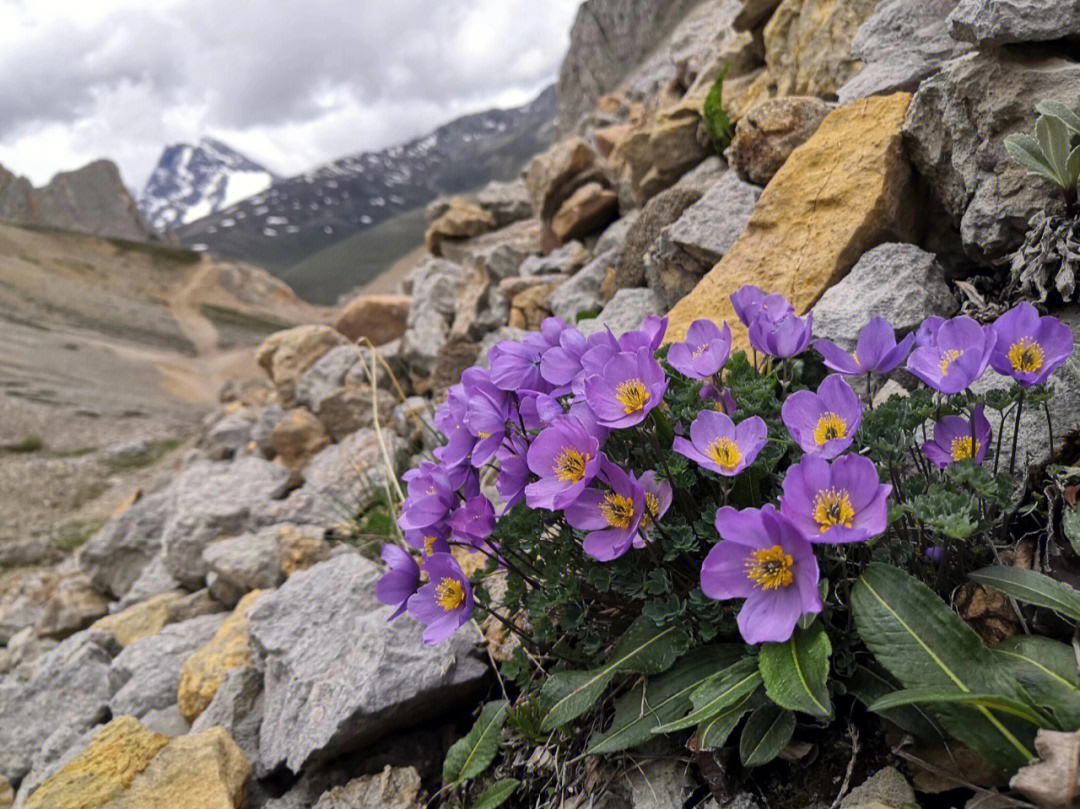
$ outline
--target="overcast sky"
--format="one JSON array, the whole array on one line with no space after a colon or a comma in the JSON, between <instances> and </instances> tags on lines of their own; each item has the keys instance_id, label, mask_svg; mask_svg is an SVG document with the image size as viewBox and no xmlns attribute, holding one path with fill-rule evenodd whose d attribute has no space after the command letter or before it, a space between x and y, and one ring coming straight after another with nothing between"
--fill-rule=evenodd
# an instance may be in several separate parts
<instances>
[{"instance_id":1,"label":"overcast sky","mask_svg":"<svg viewBox=\"0 0 1080 809\"><path fill-rule=\"evenodd\" d=\"M411 138L464 113L527 102L556 77L578 0L0 0L0 164L40 185L57 171L75 168L103 155L118 162L127 185L140 190L165 145L212 134L280 174L291 174L351 152L381 148Z\"/></svg>"}]
</instances>

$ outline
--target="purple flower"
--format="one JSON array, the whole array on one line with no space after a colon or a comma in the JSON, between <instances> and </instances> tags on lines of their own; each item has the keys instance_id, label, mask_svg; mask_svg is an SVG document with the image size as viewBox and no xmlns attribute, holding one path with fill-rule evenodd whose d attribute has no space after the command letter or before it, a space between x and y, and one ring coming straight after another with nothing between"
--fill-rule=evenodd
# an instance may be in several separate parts
<instances>
[{"instance_id":1,"label":"purple flower","mask_svg":"<svg viewBox=\"0 0 1080 809\"><path fill-rule=\"evenodd\" d=\"M661 344L667 328L668 322L667 318L654 315L650 315L643 321L640 329L626 332L618 338L619 349L624 352L635 352L642 348L647 348L651 354L655 353Z\"/></svg>"},{"instance_id":2,"label":"purple flower","mask_svg":"<svg viewBox=\"0 0 1080 809\"><path fill-rule=\"evenodd\" d=\"M469 432L476 440L471 456L473 466L479 468L489 461L503 443L511 407L508 393L496 387L491 381L489 373L486 369L471 367L462 374L462 387L468 399L466 415L466 425Z\"/></svg>"},{"instance_id":3,"label":"purple flower","mask_svg":"<svg viewBox=\"0 0 1080 809\"><path fill-rule=\"evenodd\" d=\"M437 552L424 561L423 569L429 575L429 583L419 589L408 601L408 612L427 627L423 635L424 644L436 645L450 637L471 615L474 603L472 589L460 567L451 554Z\"/></svg>"},{"instance_id":4,"label":"purple flower","mask_svg":"<svg viewBox=\"0 0 1080 809\"><path fill-rule=\"evenodd\" d=\"M767 428L765 422L757 415L736 424L725 414L710 410L702 410L690 426L690 440L676 436L672 444L674 450L704 467L721 475L732 476L737 474L754 461L767 441Z\"/></svg>"},{"instance_id":5,"label":"purple flower","mask_svg":"<svg viewBox=\"0 0 1080 809\"><path fill-rule=\"evenodd\" d=\"M638 533L646 512L645 491L625 471L606 461L603 466L603 476L610 488L606 491L596 488L587 489L574 503L565 509L565 516L571 527L588 532L583 543L585 553L601 561L609 561L623 555L638 539Z\"/></svg>"},{"instance_id":6,"label":"purple flower","mask_svg":"<svg viewBox=\"0 0 1080 809\"><path fill-rule=\"evenodd\" d=\"M450 516L447 524L452 530L454 535L463 541L479 546L490 536L494 529L496 520L493 507L489 499L483 495L478 495L470 498Z\"/></svg>"},{"instance_id":7,"label":"purple flower","mask_svg":"<svg viewBox=\"0 0 1080 809\"><path fill-rule=\"evenodd\" d=\"M970 317L962 316L944 322L930 337L928 342L914 350L908 359L906 367L910 372L935 390L947 394L955 394L964 390L984 373L997 339L996 333L982 327Z\"/></svg>"},{"instance_id":8,"label":"purple flower","mask_svg":"<svg viewBox=\"0 0 1080 809\"><path fill-rule=\"evenodd\" d=\"M645 508L641 523L639 536L634 542L635 547L643 547L644 543L641 539L641 534L648 532L664 515L671 505L672 499L672 489L670 483L658 480L654 471L650 470L642 474L636 482L644 490Z\"/></svg>"},{"instance_id":9,"label":"purple flower","mask_svg":"<svg viewBox=\"0 0 1080 809\"><path fill-rule=\"evenodd\" d=\"M496 487L500 497L506 502L501 514L505 514L524 498L524 492L530 474L526 458L529 446L523 438L515 435L499 450L496 457L499 468Z\"/></svg>"},{"instance_id":10,"label":"purple flower","mask_svg":"<svg viewBox=\"0 0 1080 809\"><path fill-rule=\"evenodd\" d=\"M942 468L954 463L973 458L980 465L984 459L992 438L991 426L980 405L974 409L974 432L971 422L959 416L945 416L935 424L933 440L922 444L922 452L937 467Z\"/></svg>"},{"instance_id":11,"label":"purple flower","mask_svg":"<svg viewBox=\"0 0 1080 809\"><path fill-rule=\"evenodd\" d=\"M491 381L500 389L508 391L537 390L542 392L547 389L540 370L541 360L541 352L535 347L509 340L504 340L492 347L488 353Z\"/></svg>"},{"instance_id":12,"label":"purple flower","mask_svg":"<svg viewBox=\"0 0 1080 809\"><path fill-rule=\"evenodd\" d=\"M1025 386L1039 385L1071 355L1073 348L1073 336L1071 330L1054 317L1040 317L1037 310L1029 303L1023 302L999 317L991 327L997 337L996 344L990 358L990 365L1000 374L1010 376Z\"/></svg>"},{"instance_id":13,"label":"purple flower","mask_svg":"<svg viewBox=\"0 0 1080 809\"><path fill-rule=\"evenodd\" d=\"M831 464L821 458L808 455L789 469L783 482L783 494L780 499L780 508L810 542L831 543L846 543L862 541L883 533L887 525L888 497L892 486L881 484L873 462L861 456L851 455L840 457Z\"/></svg>"},{"instance_id":14,"label":"purple flower","mask_svg":"<svg viewBox=\"0 0 1080 809\"><path fill-rule=\"evenodd\" d=\"M910 334L897 344L894 331L885 319L879 317L871 320L859 333L854 358L830 340L825 339L817 340L814 345L815 350L823 357L825 366L845 376L860 376L868 373L887 374L900 365L907 357L915 340L915 335Z\"/></svg>"},{"instance_id":15,"label":"purple flower","mask_svg":"<svg viewBox=\"0 0 1080 809\"><path fill-rule=\"evenodd\" d=\"M587 377L584 382L585 398L600 424L605 427L622 428L633 426L643 421L651 410L660 404L666 391L668 382L661 367L652 356L648 348L641 348L635 353L621 352L610 359L600 373Z\"/></svg>"},{"instance_id":16,"label":"purple flower","mask_svg":"<svg viewBox=\"0 0 1080 809\"><path fill-rule=\"evenodd\" d=\"M703 402L707 402L711 401L715 403L714 407L724 413L731 415L737 412L738 408L729 388L725 387L718 390L715 385L708 383L704 384L699 392L699 399Z\"/></svg>"},{"instance_id":17,"label":"purple flower","mask_svg":"<svg viewBox=\"0 0 1080 809\"><path fill-rule=\"evenodd\" d=\"M572 380L582 372L582 357L589 346L586 338L576 328L565 328L559 336L559 344L545 351L541 358L540 370L544 380L555 387L554 396L564 395L570 391Z\"/></svg>"},{"instance_id":18,"label":"purple flower","mask_svg":"<svg viewBox=\"0 0 1080 809\"><path fill-rule=\"evenodd\" d=\"M528 450L527 457L528 468L541 479L525 487L526 502L531 508L564 509L579 498L600 469L601 459L598 441L576 417L563 416L553 421L552 425L539 433Z\"/></svg>"},{"instance_id":19,"label":"purple flower","mask_svg":"<svg viewBox=\"0 0 1080 809\"><path fill-rule=\"evenodd\" d=\"M731 332L726 322L721 329L713 321L702 319L693 322L688 328L686 342L673 344L668 350L668 363L685 376L691 378L706 379L718 373L727 361L731 348Z\"/></svg>"},{"instance_id":20,"label":"purple flower","mask_svg":"<svg viewBox=\"0 0 1080 809\"><path fill-rule=\"evenodd\" d=\"M755 349L773 357L786 358L800 354L807 349L812 338L812 312L804 320L789 311L777 320L773 320L770 314L763 308L751 323L748 334L750 343Z\"/></svg>"},{"instance_id":21,"label":"purple flower","mask_svg":"<svg viewBox=\"0 0 1080 809\"><path fill-rule=\"evenodd\" d=\"M468 429L467 422L469 399L461 383L448 388L446 400L437 409L434 419L435 425L447 438L447 444L434 450L433 454L440 462L448 467L458 467L467 463L476 443L476 436Z\"/></svg>"},{"instance_id":22,"label":"purple flower","mask_svg":"<svg viewBox=\"0 0 1080 809\"><path fill-rule=\"evenodd\" d=\"M939 328L946 322L945 318L938 316L929 316L924 320L915 333L915 346L920 347L929 343L933 340Z\"/></svg>"},{"instance_id":23,"label":"purple flower","mask_svg":"<svg viewBox=\"0 0 1080 809\"><path fill-rule=\"evenodd\" d=\"M408 496L402 506L402 513L398 519L398 524L403 530L424 529L442 522L457 502L456 487L452 485L446 471L438 465L425 461L418 467L406 473L402 478L408 483Z\"/></svg>"},{"instance_id":24,"label":"purple flower","mask_svg":"<svg viewBox=\"0 0 1080 809\"><path fill-rule=\"evenodd\" d=\"M737 316L744 326L749 327L761 314L773 321L777 321L787 314L793 312L793 308L784 296L778 293L767 295L758 287L751 285L745 285L730 295L730 299Z\"/></svg>"},{"instance_id":25,"label":"purple flower","mask_svg":"<svg viewBox=\"0 0 1080 809\"><path fill-rule=\"evenodd\" d=\"M449 526L442 524L430 526L425 529L411 529L403 532L404 538L408 545L422 552L423 556L427 557L437 552L450 552L450 547L448 541L450 534Z\"/></svg>"},{"instance_id":26,"label":"purple flower","mask_svg":"<svg viewBox=\"0 0 1080 809\"><path fill-rule=\"evenodd\" d=\"M789 432L805 453L828 459L834 458L849 447L861 423L862 407L859 398L839 374L831 374L821 383L816 394L804 389L793 394L783 403L782 418Z\"/></svg>"},{"instance_id":27,"label":"purple flower","mask_svg":"<svg viewBox=\"0 0 1080 809\"><path fill-rule=\"evenodd\" d=\"M818 588L819 569L811 546L788 519L770 504L760 509L736 510L730 507L719 508L716 517L716 527L723 540L712 547L703 563L701 571L701 589L709 597L716 600L746 599L736 621L746 643L783 642L790 638L798 621L803 615L819 613L822 609Z\"/></svg>"},{"instance_id":28,"label":"purple flower","mask_svg":"<svg viewBox=\"0 0 1080 809\"><path fill-rule=\"evenodd\" d=\"M413 556L401 547L389 544L384 544L381 551L382 560L386 563L389 569L376 584L376 597L384 604L397 607L396 611L387 620L393 621L406 610L408 600L416 593L420 582L420 570Z\"/></svg>"}]
</instances>

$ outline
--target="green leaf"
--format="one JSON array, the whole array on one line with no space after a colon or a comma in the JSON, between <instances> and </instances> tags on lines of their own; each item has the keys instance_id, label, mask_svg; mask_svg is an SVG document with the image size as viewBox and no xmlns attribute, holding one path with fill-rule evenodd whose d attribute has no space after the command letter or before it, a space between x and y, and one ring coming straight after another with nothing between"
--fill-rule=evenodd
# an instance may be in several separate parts
<instances>
[{"instance_id":1,"label":"green leaf","mask_svg":"<svg viewBox=\"0 0 1080 809\"><path fill-rule=\"evenodd\" d=\"M793 734L796 722L794 713L770 703L754 710L748 719L741 736L739 749L742 762L746 767L760 766L776 758L789 742Z\"/></svg>"},{"instance_id":2,"label":"green leaf","mask_svg":"<svg viewBox=\"0 0 1080 809\"><path fill-rule=\"evenodd\" d=\"M1070 507L1066 505L1063 509L1062 516L1062 524L1064 533L1071 546L1076 553L1080 554L1080 508L1074 507Z\"/></svg>"},{"instance_id":3,"label":"green leaf","mask_svg":"<svg viewBox=\"0 0 1080 809\"><path fill-rule=\"evenodd\" d=\"M1069 154L1066 165L1066 178L1069 183L1068 187L1075 187L1080 176L1080 144Z\"/></svg>"},{"instance_id":4,"label":"green leaf","mask_svg":"<svg viewBox=\"0 0 1080 809\"><path fill-rule=\"evenodd\" d=\"M881 716L917 738L928 741L938 742L945 738L945 734L925 708L918 705L912 705L877 711ZM859 665L847 684L848 691L867 707L880 698L900 689L899 685L884 672L873 667Z\"/></svg>"},{"instance_id":5,"label":"green leaf","mask_svg":"<svg viewBox=\"0 0 1080 809\"><path fill-rule=\"evenodd\" d=\"M683 718L663 725L654 729L652 733L666 733L691 727L710 719L722 710L758 688L762 681L756 660L752 657L747 657L722 671L691 694L693 709Z\"/></svg>"},{"instance_id":6,"label":"green leaf","mask_svg":"<svg viewBox=\"0 0 1080 809\"><path fill-rule=\"evenodd\" d=\"M1055 100L1049 99L1044 99L1037 104L1035 109L1038 113L1056 118L1067 126L1074 134L1080 134L1080 116L1078 116L1064 104Z\"/></svg>"},{"instance_id":7,"label":"green leaf","mask_svg":"<svg viewBox=\"0 0 1080 809\"><path fill-rule=\"evenodd\" d=\"M932 689L994 695L1031 703L1018 681L978 637L932 590L909 574L889 565L876 563L869 566L852 590L851 605L858 633L877 660L907 689ZM1000 718L984 706L937 705L932 714L950 735L971 747L1002 772L1013 772L1032 758L1033 727Z\"/></svg>"},{"instance_id":8,"label":"green leaf","mask_svg":"<svg viewBox=\"0 0 1080 809\"><path fill-rule=\"evenodd\" d=\"M1064 188L1070 186L1066 177L1066 168L1069 146L1069 140L1068 129L1063 122L1056 118L1048 116L1040 116L1036 122L1036 136L1044 156L1051 167L1057 179L1057 183Z\"/></svg>"},{"instance_id":9,"label":"green leaf","mask_svg":"<svg viewBox=\"0 0 1080 809\"><path fill-rule=\"evenodd\" d=\"M1044 178L1060 186L1060 184L1054 170L1045 157L1038 141L1029 135L1023 134L1014 134L1005 138L1004 143L1006 150L1013 159L1031 173Z\"/></svg>"},{"instance_id":10,"label":"green leaf","mask_svg":"<svg viewBox=\"0 0 1080 809\"><path fill-rule=\"evenodd\" d=\"M684 656L673 669L657 678L641 684L616 701L611 727L606 733L593 733L586 753L591 754L611 753L631 748L651 738L653 729L682 715L691 707L690 694L719 671L733 663L745 652L740 644L720 644L699 648Z\"/></svg>"},{"instance_id":11,"label":"green leaf","mask_svg":"<svg viewBox=\"0 0 1080 809\"><path fill-rule=\"evenodd\" d=\"M1075 653L1072 647L1049 638L1037 636L1018 636L1004 641L993 649L994 653L1004 658L1017 678L1036 704L1050 709L1066 731L1080 730L1080 676Z\"/></svg>"},{"instance_id":12,"label":"green leaf","mask_svg":"<svg viewBox=\"0 0 1080 809\"><path fill-rule=\"evenodd\" d=\"M734 132L731 122L723 108L722 100L723 83L731 65L725 64L706 97L703 105L702 116L706 130L717 152L722 153L732 141Z\"/></svg>"},{"instance_id":13,"label":"green leaf","mask_svg":"<svg viewBox=\"0 0 1080 809\"><path fill-rule=\"evenodd\" d=\"M494 783L481 794L473 805L472 809L495 809L503 804L520 786L520 781L513 779L502 779Z\"/></svg>"},{"instance_id":14,"label":"green leaf","mask_svg":"<svg viewBox=\"0 0 1080 809\"><path fill-rule=\"evenodd\" d=\"M1054 610L1074 620L1080 621L1080 593L1068 585L1031 570L1008 566L989 566L969 574L972 580L985 586L991 587L1023 602Z\"/></svg>"},{"instance_id":15,"label":"green leaf","mask_svg":"<svg viewBox=\"0 0 1080 809\"><path fill-rule=\"evenodd\" d=\"M709 750L718 748L725 743L742 717L753 708L761 691L757 690L747 695L709 719L699 725L697 731L697 750Z\"/></svg>"},{"instance_id":16,"label":"green leaf","mask_svg":"<svg viewBox=\"0 0 1080 809\"><path fill-rule=\"evenodd\" d=\"M887 710L891 708L915 704L932 704L955 703L985 707L992 710L1016 716L1038 727L1052 727L1056 724L1047 717L1024 702L992 694L979 694L957 691L940 691L933 689L906 689L884 696L868 707L872 711Z\"/></svg>"},{"instance_id":17,"label":"green leaf","mask_svg":"<svg viewBox=\"0 0 1080 809\"><path fill-rule=\"evenodd\" d=\"M476 722L467 734L452 745L446 755L443 768L443 781L448 784L458 784L474 777L484 771L491 763L497 753L499 737L509 711L509 704L507 700L498 700L487 703L483 708Z\"/></svg>"},{"instance_id":18,"label":"green leaf","mask_svg":"<svg viewBox=\"0 0 1080 809\"><path fill-rule=\"evenodd\" d=\"M785 643L762 643L758 660L767 695L775 703L789 710L799 711L823 718L833 716L827 683L831 650L830 641L820 621L814 621L808 629L796 628L791 638Z\"/></svg>"},{"instance_id":19,"label":"green leaf","mask_svg":"<svg viewBox=\"0 0 1080 809\"><path fill-rule=\"evenodd\" d=\"M645 674L659 674L669 668L686 649L690 639L682 624L674 623L659 628L648 616L643 615L635 621L620 640L607 663L594 671L565 671L554 674L545 682L541 690L541 698L549 707L541 723L541 731L549 731L585 713L601 696L616 672L627 672Z\"/></svg>"}]
</instances>

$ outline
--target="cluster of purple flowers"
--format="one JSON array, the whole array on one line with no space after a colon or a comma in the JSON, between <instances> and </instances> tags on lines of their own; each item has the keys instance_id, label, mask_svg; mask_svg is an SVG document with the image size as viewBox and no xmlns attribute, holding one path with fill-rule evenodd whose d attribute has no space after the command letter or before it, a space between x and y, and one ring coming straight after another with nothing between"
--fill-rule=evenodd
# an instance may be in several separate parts
<instances>
[{"instance_id":1,"label":"cluster of purple flowers","mask_svg":"<svg viewBox=\"0 0 1080 809\"><path fill-rule=\"evenodd\" d=\"M667 329L667 320L651 316L640 329L617 337L607 330L588 335L554 317L521 341L504 341L490 349L487 368L469 368L438 410L434 421L448 441L434 452L435 462L425 462L404 477L409 490L398 521L406 543L420 554L421 563L405 549L388 545L382 555L390 570L379 583L378 598L395 608L392 619L407 611L426 626L425 643L441 643L468 619L474 606L471 586L451 552L452 545L468 546L503 562L507 559L492 538L498 520L517 504L561 513L567 524L581 532L584 553L605 562L644 546L672 503L672 488L651 470L635 476L604 454L611 432L640 426L663 401L669 380L655 356ZM822 610L813 544L861 542L884 532L891 486L881 483L873 461L848 453L862 422L863 404L844 378L890 373L906 361L908 371L946 395L963 391L990 366L1028 385L1041 383L1072 352L1072 332L1052 318L1040 318L1032 306L1022 304L985 329L969 318L929 319L918 332L899 341L885 320L874 319L861 331L853 356L825 339L814 344L832 373L815 390L794 392L782 405L782 421L804 456L787 470L778 507L717 510L715 525L721 539L708 553L701 570L701 589L714 600L745 599L737 622L749 643L787 640L801 616ZM702 380L701 399L709 404L671 447L706 470L731 478L752 464L769 441L766 423L757 415L736 421L737 407L721 376L733 347L730 327L699 319L689 327L686 341L669 346L668 364L687 378ZM747 286L730 298L756 352L786 360L807 350L812 340L812 316L798 318L787 299ZM940 420L922 452L939 467L970 458L982 462L990 442L990 425L978 408L969 420L951 416ZM481 490L481 470L492 470L500 508Z\"/></svg>"}]
</instances>

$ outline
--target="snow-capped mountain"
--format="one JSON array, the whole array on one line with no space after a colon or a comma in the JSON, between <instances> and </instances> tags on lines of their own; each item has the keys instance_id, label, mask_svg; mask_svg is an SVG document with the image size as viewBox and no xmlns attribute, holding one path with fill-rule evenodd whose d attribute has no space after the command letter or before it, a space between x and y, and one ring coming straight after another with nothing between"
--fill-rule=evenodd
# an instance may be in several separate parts
<instances>
[{"instance_id":1,"label":"snow-capped mountain","mask_svg":"<svg viewBox=\"0 0 1080 809\"><path fill-rule=\"evenodd\" d=\"M496 109L461 117L416 140L376 152L357 153L318 167L306 173L276 181L266 189L234 205L174 230L184 244L224 258L250 261L278 273L304 259L368 227L426 203L441 194L469 191L493 179L512 179L530 157L554 141L556 100L553 86L527 105L512 109Z\"/></svg>"},{"instance_id":2,"label":"snow-capped mountain","mask_svg":"<svg viewBox=\"0 0 1080 809\"><path fill-rule=\"evenodd\" d=\"M151 224L159 230L168 230L198 220L266 189L277 179L272 172L222 143L205 136L197 145L175 144L166 148L138 200L139 208Z\"/></svg>"}]
</instances>

